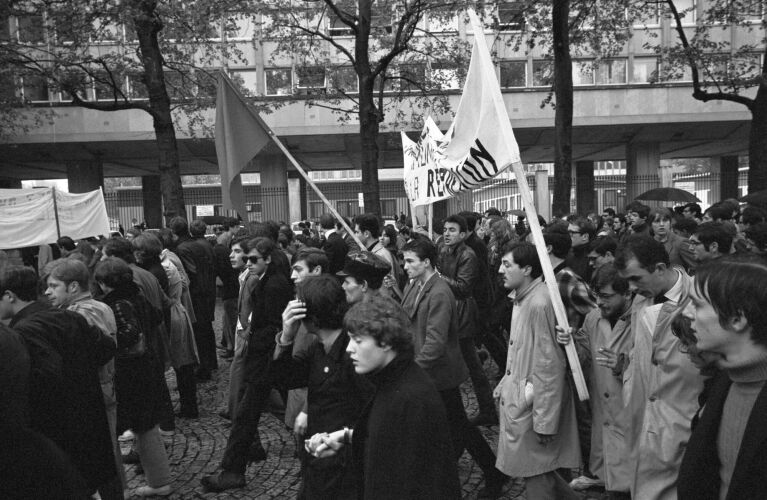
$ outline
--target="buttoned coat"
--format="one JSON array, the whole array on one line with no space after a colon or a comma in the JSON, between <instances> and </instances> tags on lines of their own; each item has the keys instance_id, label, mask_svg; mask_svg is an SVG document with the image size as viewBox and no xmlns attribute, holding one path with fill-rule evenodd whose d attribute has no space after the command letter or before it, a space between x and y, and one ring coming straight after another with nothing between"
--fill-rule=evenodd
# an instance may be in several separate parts
<instances>
[{"instance_id":1,"label":"buttoned coat","mask_svg":"<svg viewBox=\"0 0 767 500\"><path fill-rule=\"evenodd\" d=\"M441 245L438 257L437 268L455 296L458 316L458 328L459 338L472 337L476 332L478 309L476 301L473 295L480 272L479 261L474 251L463 242L453 246Z\"/></svg>"},{"instance_id":2,"label":"buttoned coat","mask_svg":"<svg viewBox=\"0 0 767 500\"><path fill-rule=\"evenodd\" d=\"M500 397L500 426L496 468L508 475L518 477L531 477L562 468L579 468L581 463L573 393L567 382L565 353L556 340L554 309L545 284L539 277L525 289L516 295L510 330L510 341L505 374L495 391ZM555 435L553 440L544 446L538 443L537 434Z\"/></svg>"},{"instance_id":3,"label":"buttoned coat","mask_svg":"<svg viewBox=\"0 0 767 500\"><path fill-rule=\"evenodd\" d=\"M458 341L456 298L445 281L435 274L423 286L419 294L419 282L415 280L409 284L405 290L402 306L411 321L410 330L413 339L416 364L426 371L440 391L457 387L468 377L468 371L462 356Z\"/></svg>"}]
</instances>

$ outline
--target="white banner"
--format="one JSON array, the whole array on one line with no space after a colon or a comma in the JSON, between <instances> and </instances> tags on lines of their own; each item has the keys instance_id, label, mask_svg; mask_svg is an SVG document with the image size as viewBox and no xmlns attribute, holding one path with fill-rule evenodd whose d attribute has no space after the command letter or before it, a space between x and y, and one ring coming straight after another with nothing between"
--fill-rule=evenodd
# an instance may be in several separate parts
<instances>
[{"instance_id":1,"label":"white banner","mask_svg":"<svg viewBox=\"0 0 767 500\"><path fill-rule=\"evenodd\" d=\"M467 77L455 119L449 130L443 135L431 118L427 118L419 143L414 143L402 133L405 177L405 188L412 203L417 206L431 203L452 197L459 192L473 189L492 179L512 164L520 161L519 149L511 128L490 54L487 49L485 37L481 35L482 31L475 31L475 39Z\"/></svg>"},{"instance_id":2,"label":"white banner","mask_svg":"<svg viewBox=\"0 0 767 500\"><path fill-rule=\"evenodd\" d=\"M87 193L77 194L55 191L60 233L57 229L52 187L29 189L0 190L0 248L5 249L18 248L55 243L59 236L69 236L76 239L109 234L109 226L107 213L102 192L98 190Z\"/></svg>"}]
</instances>

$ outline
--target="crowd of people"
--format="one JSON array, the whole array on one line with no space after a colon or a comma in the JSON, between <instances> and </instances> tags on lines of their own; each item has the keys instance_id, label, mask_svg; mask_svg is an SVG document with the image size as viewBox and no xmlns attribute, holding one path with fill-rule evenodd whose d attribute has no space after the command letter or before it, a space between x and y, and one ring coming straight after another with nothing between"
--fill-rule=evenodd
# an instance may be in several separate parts
<instances>
[{"instance_id":1,"label":"crowd of people","mask_svg":"<svg viewBox=\"0 0 767 500\"><path fill-rule=\"evenodd\" d=\"M484 475L478 498L501 498L509 478L522 478L528 499L576 499L578 490L601 487L608 499L767 499L767 434L763 416L767 408L767 292L760 281L767 278L767 212L726 199L703 212L697 204L655 209L633 201L622 216L614 211L542 220L546 249L570 327L558 326L539 256L523 216L514 224L497 210L457 213L435 223L435 235L409 224L404 215L385 227L374 213L342 221L323 213L316 231L306 224L297 235L290 226L273 222L228 223L210 240L205 222L175 218L159 232L137 229L124 237L75 241L64 237L36 267L0 264L0 428L4 437L0 467L15 479L3 491L11 498L124 498L124 463L139 463L147 483L135 492L146 497L171 495L173 476L162 438L181 419L199 419L197 385L211 379L220 359L230 360L226 407L218 416L230 425L219 472L199 478L207 492L247 487L247 467L268 457L259 435L259 421L276 393L283 402L285 425L294 433L301 465L300 499L460 499L457 460L466 450ZM591 399L580 401L564 347L573 342ZM175 414L165 374L174 368L180 407ZM469 416L461 387L470 380L478 410ZM218 345L213 325L217 295L224 306ZM488 442L479 427L498 425L498 442ZM132 451L123 455L118 439L133 437Z\"/></svg>"}]
</instances>

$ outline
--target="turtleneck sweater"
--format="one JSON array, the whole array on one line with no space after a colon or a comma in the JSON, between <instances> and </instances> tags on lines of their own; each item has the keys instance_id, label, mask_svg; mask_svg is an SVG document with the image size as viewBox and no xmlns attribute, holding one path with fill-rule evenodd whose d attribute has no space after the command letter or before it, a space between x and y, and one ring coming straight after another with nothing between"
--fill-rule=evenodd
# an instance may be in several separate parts
<instances>
[{"instance_id":1,"label":"turtleneck sweater","mask_svg":"<svg viewBox=\"0 0 767 500\"><path fill-rule=\"evenodd\" d=\"M767 379L767 353L764 353L748 365L726 371L733 382L728 393L723 410L717 441L718 454L721 464L719 473L721 482L720 499L726 498L742 441L755 402Z\"/></svg>"}]
</instances>

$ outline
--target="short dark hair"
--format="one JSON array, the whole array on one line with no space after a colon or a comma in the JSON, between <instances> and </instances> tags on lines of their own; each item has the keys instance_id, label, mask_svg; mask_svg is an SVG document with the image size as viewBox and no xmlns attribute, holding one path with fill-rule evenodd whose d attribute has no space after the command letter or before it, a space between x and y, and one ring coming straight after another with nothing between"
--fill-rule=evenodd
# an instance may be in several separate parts
<instances>
[{"instance_id":1,"label":"short dark hair","mask_svg":"<svg viewBox=\"0 0 767 500\"><path fill-rule=\"evenodd\" d=\"M614 209L610 207L603 209L603 213L607 213L610 217L615 217L616 213Z\"/></svg>"},{"instance_id":2,"label":"short dark hair","mask_svg":"<svg viewBox=\"0 0 767 500\"><path fill-rule=\"evenodd\" d=\"M346 314L344 321L344 326L351 335L366 335L372 337L379 346L389 345L397 354L412 352L413 348L411 335L409 331L409 320L401 306L388 297L380 296L373 296L366 300L356 303Z\"/></svg>"},{"instance_id":3,"label":"short dark hair","mask_svg":"<svg viewBox=\"0 0 767 500\"><path fill-rule=\"evenodd\" d=\"M715 261L706 263L696 268L694 285L697 291L710 302L719 317L720 326L728 328L727 322L743 314L752 329L752 339L758 344L767 347L767 310L764 306L767 302L767 288L763 285L767 280L767 263L760 257L748 254L729 255Z\"/></svg>"},{"instance_id":4,"label":"short dark hair","mask_svg":"<svg viewBox=\"0 0 767 500\"><path fill-rule=\"evenodd\" d=\"M321 249L309 247L306 247L299 250L293 257L293 264L294 264L300 261L304 261L311 271L319 265L324 273L329 271L329 260L326 253Z\"/></svg>"},{"instance_id":5,"label":"short dark hair","mask_svg":"<svg viewBox=\"0 0 767 500\"><path fill-rule=\"evenodd\" d=\"M303 298L307 310L306 314L307 318L313 320L317 327L322 328L336 329L342 327L345 314L348 308L344 290L337 278L331 275L308 276L298 284L299 296Z\"/></svg>"},{"instance_id":6,"label":"short dark hair","mask_svg":"<svg viewBox=\"0 0 767 500\"><path fill-rule=\"evenodd\" d=\"M319 221L321 229L334 229L336 222L334 216L328 213L323 213L320 217Z\"/></svg>"},{"instance_id":7,"label":"short dark hair","mask_svg":"<svg viewBox=\"0 0 767 500\"><path fill-rule=\"evenodd\" d=\"M248 252L255 250L259 252L264 259L266 259L271 256L274 251L276 247L275 242L271 239L267 237L257 237L247 241Z\"/></svg>"},{"instance_id":8,"label":"short dark hair","mask_svg":"<svg viewBox=\"0 0 767 500\"><path fill-rule=\"evenodd\" d=\"M675 217L673 212L670 208L660 207L651 210L648 220L650 222L654 222L659 219L661 220L659 221L668 220L671 222L675 222Z\"/></svg>"},{"instance_id":9,"label":"short dark hair","mask_svg":"<svg viewBox=\"0 0 767 500\"><path fill-rule=\"evenodd\" d=\"M82 289L87 291L89 289L90 275L88 268L82 261L65 258L56 260L48 275L49 278L53 278L61 281L67 285L72 282L77 282Z\"/></svg>"},{"instance_id":10,"label":"short dark hair","mask_svg":"<svg viewBox=\"0 0 767 500\"><path fill-rule=\"evenodd\" d=\"M694 202L693 202L686 204L683 209L686 209L693 213L694 213L695 217L700 217L702 213L702 209L701 209L700 205Z\"/></svg>"},{"instance_id":11,"label":"short dark hair","mask_svg":"<svg viewBox=\"0 0 767 500\"><path fill-rule=\"evenodd\" d=\"M36 273L32 268L24 266L12 265L8 265L0 269L0 294L6 291L12 291L21 301L30 302L37 299L37 288L38 282Z\"/></svg>"},{"instance_id":12,"label":"short dark hair","mask_svg":"<svg viewBox=\"0 0 767 500\"><path fill-rule=\"evenodd\" d=\"M238 231L234 236L231 241L229 246L230 250L235 244L238 244L243 252L247 253L248 251L247 242L253 238L246 232L242 232Z\"/></svg>"},{"instance_id":13,"label":"short dark hair","mask_svg":"<svg viewBox=\"0 0 767 500\"><path fill-rule=\"evenodd\" d=\"M398 233L395 227L390 224L388 224L383 227L382 234L387 236L390 240L390 245L396 245Z\"/></svg>"},{"instance_id":14,"label":"short dark hair","mask_svg":"<svg viewBox=\"0 0 767 500\"><path fill-rule=\"evenodd\" d=\"M95 280L108 286L115 289L119 289L124 287L133 282L133 272L126 262L118 258L112 257L108 257L97 264L94 275Z\"/></svg>"},{"instance_id":15,"label":"short dark hair","mask_svg":"<svg viewBox=\"0 0 767 500\"><path fill-rule=\"evenodd\" d=\"M499 210L495 207L491 207L486 210L485 209L484 215L489 217L490 216L496 216L500 217L502 216L500 210Z\"/></svg>"},{"instance_id":16,"label":"short dark hair","mask_svg":"<svg viewBox=\"0 0 767 500\"><path fill-rule=\"evenodd\" d=\"M503 247L501 255L504 256L511 252L514 262L520 267L531 266L531 277L534 279L540 277L543 273L541 263L535 246L531 243L525 241L509 242Z\"/></svg>"},{"instance_id":17,"label":"short dark hair","mask_svg":"<svg viewBox=\"0 0 767 500\"><path fill-rule=\"evenodd\" d=\"M206 233L207 229L207 224L203 220L199 219L195 219L191 224L189 229L190 233L193 237L204 237Z\"/></svg>"},{"instance_id":18,"label":"short dark hair","mask_svg":"<svg viewBox=\"0 0 767 500\"><path fill-rule=\"evenodd\" d=\"M718 245L718 251L723 254L729 254L733 240L733 236L724 223L719 221L710 221L698 225L693 234L695 234L708 252L711 243L716 242Z\"/></svg>"},{"instance_id":19,"label":"short dark hair","mask_svg":"<svg viewBox=\"0 0 767 500\"><path fill-rule=\"evenodd\" d=\"M428 238L415 238L403 245L402 252L412 252L416 254L420 260L429 259L432 266L435 267L437 262L437 257L438 253L436 245Z\"/></svg>"},{"instance_id":20,"label":"short dark hair","mask_svg":"<svg viewBox=\"0 0 767 500\"><path fill-rule=\"evenodd\" d=\"M647 219L651 210L652 209L648 206L636 201L635 201L626 206L626 212L636 212L641 219Z\"/></svg>"},{"instance_id":21,"label":"short dark hair","mask_svg":"<svg viewBox=\"0 0 767 500\"><path fill-rule=\"evenodd\" d=\"M376 238L380 237L380 226L379 219L377 215L372 213L365 213L357 216L354 221L355 225L359 226L360 232L369 231L372 237Z\"/></svg>"},{"instance_id":22,"label":"short dark hair","mask_svg":"<svg viewBox=\"0 0 767 500\"><path fill-rule=\"evenodd\" d=\"M263 222L250 222L247 227L249 235L253 238L256 237L264 237L270 239L276 243L278 238L279 228L275 231L267 223Z\"/></svg>"},{"instance_id":23,"label":"short dark hair","mask_svg":"<svg viewBox=\"0 0 767 500\"><path fill-rule=\"evenodd\" d=\"M462 217L466 220L467 226L467 231L473 231L476 226L477 220L481 219L481 215L471 211L462 211L457 214Z\"/></svg>"},{"instance_id":24,"label":"short dark hair","mask_svg":"<svg viewBox=\"0 0 767 500\"><path fill-rule=\"evenodd\" d=\"M724 221L731 220L733 215L733 209L728 205L724 204L720 202L709 207L704 213L709 215L713 221Z\"/></svg>"},{"instance_id":25,"label":"short dark hair","mask_svg":"<svg viewBox=\"0 0 767 500\"><path fill-rule=\"evenodd\" d=\"M687 232L689 234L693 234L698 224L697 219L687 218L679 218L673 223L673 228L679 231Z\"/></svg>"},{"instance_id":26,"label":"short dark hair","mask_svg":"<svg viewBox=\"0 0 767 500\"><path fill-rule=\"evenodd\" d=\"M442 224L444 229L444 224L449 223L453 223L459 225L459 232L468 232L468 224L466 219L462 216L458 214L454 214L449 216L444 220Z\"/></svg>"},{"instance_id":27,"label":"short dark hair","mask_svg":"<svg viewBox=\"0 0 767 500\"><path fill-rule=\"evenodd\" d=\"M654 272L658 263L663 263L668 267L670 264L669 256L663 244L646 234L633 234L626 239L623 244L618 247L615 258L615 266L620 270L625 270L628 263L631 258L635 258L641 267L649 272Z\"/></svg>"},{"instance_id":28,"label":"short dark hair","mask_svg":"<svg viewBox=\"0 0 767 500\"><path fill-rule=\"evenodd\" d=\"M164 248L172 248L174 244L173 235L173 231L169 228L163 228L158 231L157 236L160 240Z\"/></svg>"},{"instance_id":29,"label":"short dark hair","mask_svg":"<svg viewBox=\"0 0 767 500\"><path fill-rule=\"evenodd\" d=\"M566 258L572 246L572 239L567 231L567 227L562 224L551 224L543 234L545 244L548 246L552 245L552 252L555 257L562 259Z\"/></svg>"},{"instance_id":30,"label":"short dark hair","mask_svg":"<svg viewBox=\"0 0 767 500\"><path fill-rule=\"evenodd\" d=\"M748 206L742 210L741 215L741 223L751 225L763 222L767 219L767 213L762 209L758 207L752 206Z\"/></svg>"},{"instance_id":31,"label":"short dark hair","mask_svg":"<svg viewBox=\"0 0 767 500\"><path fill-rule=\"evenodd\" d=\"M597 268L593 277L591 285L594 291L598 292L604 287L610 284L616 293L625 294L629 291L629 286L628 282L625 278L621 277L616 266L612 263L608 263Z\"/></svg>"},{"instance_id":32,"label":"short dark hair","mask_svg":"<svg viewBox=\"0 0 767 500\"><path fill-rule=\"evenodd\" d=\"M615 256L618 245L617 241L611 237L601 237L603 238L598 238L592 242L590 247L590 251L595 252L601 256L605 256L607 252L611 252Z\"/></svg>"},{"instance_id":33,"label":"short dark hair","mask_svg":"<svg viewBox=\"0 0 767 500\"><path fill-rule=\"evenodd\" d=\"M187 220L183 217L179 216L175 216L170 220L169 225L170 229L178 236L185 236L189 234L189 226Z\"/></svg>"},{"instance_id":34,"label":"short dark hair","mask_svg":"<svg viewBox=\"0 0 767 500\"><path fill-rule=\"evenodd\" d=\"M579 232L587 234L589 236L589 240L593 240L596 234L596 228L592 222L587 218L578 216L574 218L570 222L570 224L577 226L579 230Z\"/></svg>"},{"instance_id":35,"label":"short dark hair","mask_svg":"<svg viewBox=\"0 0 767 500\"><path fill-rule=\"evenodd\" d=\"M745 232L746 237L752 241L758 250L762 252L767 251L767 222L760 222L749 227Z\"/></svg>"},{"instance_id":36,"label":"short dark hair","mask_svg":"<svg viewBox=\"0 0 767 500\"><path fill-rule=\"evenodd\" d=\"M106 242L103 248L103 252L105 255L115 257L123 260L128 263L133 263L134 259L132 251L133 249L131 242L124 238L113 238Z\"/></svg>"},{"instance_id":37,"label":"short dark hair","mask_svg":"<svg viewBox=\"0 0 767 500\"><path fill-rule=\"evenodd\" d=\"M72 238L68 236L63 236L58 238L56 242L58 246L68 251L72 251L76 249L76 244Z\"/></svg>"}]
</instances>

